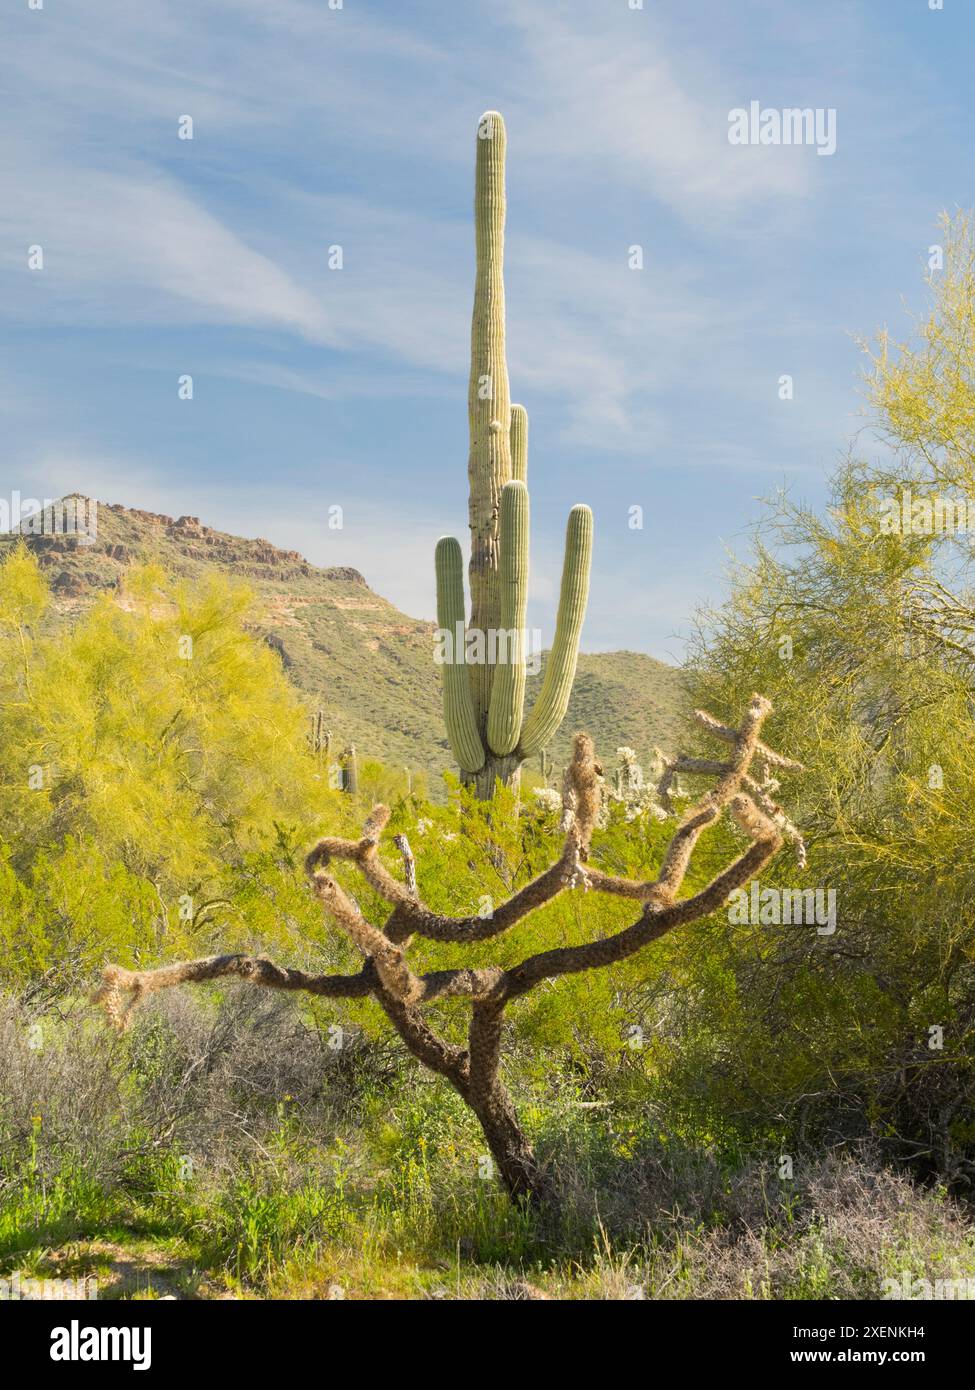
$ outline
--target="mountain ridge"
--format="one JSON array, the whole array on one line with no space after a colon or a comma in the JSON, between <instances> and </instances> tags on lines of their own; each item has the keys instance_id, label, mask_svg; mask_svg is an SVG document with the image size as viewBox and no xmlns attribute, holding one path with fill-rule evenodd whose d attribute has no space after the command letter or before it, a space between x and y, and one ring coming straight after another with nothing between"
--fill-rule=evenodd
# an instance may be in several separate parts
<instances>
[{"instance_id":1,"label":"mountain ridge","mask_svg":"<svg viewBox=\"0 0 975 1390\"><path fill-rule=\"evenodd\" d=\"M442 770L455 766L442 724L439 671L432 658L434 623L409 617L373 590L359 571L347 566L323 568L263 537L249 539L222 532L189 515L176 517L116 503L98 503L96 535L87 544L72 536L27 529L27 523L1 539L8 546L21 534L50 581L56 618L71 620L101 593L118 591L125 569L133 562L155 560L171 572L192 581L216 570L246 580L257 599L256 631L280 655L284 668L312 711L323 708L334 752L353 742L362 756L427 774L432 792L440 785ZM632 746L643 761L655 745L671 750L679 734L684 701L679 670L642 653L581 653L568 714L548 753L558 767L567 760L572 735L578 727L589 730L605 763L612 766L617 746ZM544 672L545 652L541 673L528 679L527 701L536 697Z\"/></svg>"}]
</instances>

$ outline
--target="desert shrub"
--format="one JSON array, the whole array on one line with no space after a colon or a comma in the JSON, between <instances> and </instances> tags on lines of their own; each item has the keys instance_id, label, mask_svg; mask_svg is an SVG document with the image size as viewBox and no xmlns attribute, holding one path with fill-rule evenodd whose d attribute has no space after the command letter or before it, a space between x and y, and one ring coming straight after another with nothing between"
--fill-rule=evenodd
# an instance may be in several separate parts
<instances>
[{"instance_id":1,"label":"desert shrub","mask_svg":"<svg viewBox=\"0 0 975 1390\"><path fill-rule=\"evenodd\" d=\"M258 1146L286 1134L292 1149L327 1144L339 1126L359 1111L367 1094L388 1091L400 1074L400 1056L389 1047L349 1034L341 1050L333 1050L326 1024L288 999L256 998L246 990L230 988L223 999L196 1000L176 995L153 1006L128 1035L113 1035L78 1011L63 1021L49 1014L39 1017L7 997L0 1012L0 1148L8 1190L28 1172L39 1181L48 1181L70 1164L107 1186L118 1183L132 1187L156 1181L156 1158L186 1158L185 1170L218 1176L245 1167Z\"/></svg>"},{"instance_id":2,"label":"desert shrub","mask_svg":"<svg viewBox=\"0 0 975 1390\"><path fill-rule=\"evenodd\" d=\"M94 971L108 953L134 961L198 947L213 922L234 917L230 876L252 855L283 853L288 834L311 834L316 819L330 804L341 820L341 797L329 791L305 738L306 716L275 655L246 628L250 601L245 591L217 580L191 590L151 566L130 569L125 591L115 599L105 596L69 627L47 619L48 589L33 556L22 548L10 551L0 569L0 943L0 977L27 985L44 975L69 987Z\"/></svg>"},{"instance_id":3,"label":"desert shrub","mask_svg":"<svg viewBox=\"0 0 975 1390\"><path fill-rule=\"evenodd\" d=\"M975 606L971 594L971 534L948 528L890 522L890 499L952 497L971 489L971 404L975 390L975 250L970 219L960 216L946 224L946 273L930 280L932 303L913 344L897 346L882 334L867 379L874 424L888 447L878 463L849 459L835 473L830 509L822 515L786 497L773 498L756 528L750 557L733 569L729 601L704 615L689 675L696 699L720 711L735 709L744 692L760 687L776 706L770 728L808 767L790 802L808 837L808 864L804 869L781 857L763 876L763 885L822 889L836 893L836 932L752 923L714 931L694 989L678 999L668 1088L760 1130L777 1121L799 1142L826 1144L869 1135L897 1155L967 1188L975 1175L975 1132L970 1111L975 1078L975 875L970 829L975 773L972 762Z\"/></svg>"},{"instance_id":4,"label":"desert shrub","mask_svg":"<svg viewBox=\"0 0 975 1390\"><path fill-rule=\"evenodd\" d=\"M478 1170L483 1141L459 1100L384 1043L357 1037L334 1055L326 1028L290 999L266 998L240 986L217 997L162 995L122 1037L43 1015L39 1047L34 1013L7 999L0 1015L0 1270L42 1264L44 1248L81 1237L143 1233L188 1245L196 1267L237 1287L266 1292L315 1286L318 1270L349 1266L382 1285L401 1258L435 1270L463 1265L463 1296L535 1298L540 1283L552 1294L576 1297L875 1297L887 1278L963 1279L975 1275L975 1237L962 1209L937 1188L925 1189L883 1167L869 1151L845 1158L796 1153L793 1179L779 1178L777 1147L747 1156L670 1133L646 1086L636 1093L615 1085L615 1068L552 1067L542 1080L515 1047L516 1090L558 1197L539 1212L517 1209Z\"/></svg>"},{"instance_id":5,"label":"desert shrub","mask_svg":"<svg viewBox=\"0 0 975 1390\"><path fill-rule=\"evenodd\" d=\"M795 1184L779 1184L765 1169L747 1168L731 1180L724 1207L731 1219L695 1227L675 1245L680 1255L668 1296L707 1298L874 1299L891 1295L890 1280L903 1287L905 1280L969 1280L975 1271L975 1238L964 1212L940 1190L919 1188L905 1173L895 1173L873 1159L848 1156L812 1159L802 1165Z\"/></svg>"}]
</instances>

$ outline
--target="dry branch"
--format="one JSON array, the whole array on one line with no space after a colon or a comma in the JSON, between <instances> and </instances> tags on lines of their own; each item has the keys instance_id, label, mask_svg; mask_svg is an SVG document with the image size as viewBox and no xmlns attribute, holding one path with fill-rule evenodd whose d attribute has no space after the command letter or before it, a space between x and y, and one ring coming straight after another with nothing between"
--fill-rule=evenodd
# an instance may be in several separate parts
<instances>
[{"instance_id":1,"label":"dry branch","mask_svg":"<svg viewBox=\"0 0 975 1390\"><path fill-rule=\"evenodd\" d=\"M322 837L307 855L306 870L313 890L328 915L344 930L365 958L359 975L314 976L277 966L264 958L230 954L140 972L109 965L95 997L116 1026L125 1027L145 995L179 984L234 975L267 988L298 990L333 998L374 996L411 1052L426 1066L446 1078L477 1115L506 1186L515 1198L539 1196L543 1177L499 1075L505 1006L545 980L621 962L681 924L705 917L723 904L734 889L744 886L797 831L769 796L770 779L750 776L753 760L791 772L801 766L766 747L758 737L771 705L755 694L737 731L699 711L695 717L709 733L734 747L727 761L681 758L666 766L664 780L680 771L715 776L715 784L685 813L667 848L656 879L644 883L610 875L587 864L600 801L600 770L589 735L577 734L563 781L562 850L557 861L499 906L490 918L447 916L433 912L418 896L414 859L404 836L394 837L403 862L404 884L382 862L378 845L391 813L381 804L371 811L359 840ZM536 953L507 969L492 966L414 974L405 957L413 934L456 944L498 936L567 889L576 887L620 896L641 904L642 912L634 923L600 940ZM751 842L745 852L695 895L678 899L698 838L727 811ZM372 925L327 870L333 861L350 861L393 910L382 928ZM421 1005L448 998L468 999L472 1007L467 1049L454 1046L436 1035L421 1012Z\"/></svg>"}]
</instances>

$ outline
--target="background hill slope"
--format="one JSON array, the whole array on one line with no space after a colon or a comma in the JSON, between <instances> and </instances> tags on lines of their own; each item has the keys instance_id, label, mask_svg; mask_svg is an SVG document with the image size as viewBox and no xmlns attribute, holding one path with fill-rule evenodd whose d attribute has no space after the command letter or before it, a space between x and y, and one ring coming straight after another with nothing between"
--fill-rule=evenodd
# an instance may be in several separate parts
<instances>
[{"instance_id":1,"label":"background hill slope","mask_svg":"<svg viewBox=\"0 0 975 1390\"><path fill-rule=\"evenodd\" d=\"M432 660L433 624L408 617L371 589L358 571L350 568L321 568L265 539L246 539L218 531L187 515L177 518L112 504L99 504L97 541L81 546L74 538L40 535L25 536L53 588L55 615L67 620L88 606L101 592L117 590L126 566L135 561L155 560L171 572L193 580L220 571L248 583L259 600L256 624L265 640L279 652L289 677L306 694L310 710L323 707L336 749L355 742L361 756L426 772L435 792L443 769L454 765L441 720L439 671ZM677 742L683 699L680 671L641 653L582 654L568 716L550 751L556 766L565 762L572 733L580 727L590 731L607 766L615 763L616 747L626 744L645 760L654 744L670 750ZM535 698L542 675L529 679L528 700ZM0 540L0 553L14 541L8 535Z\"/></svg>"}]
</instances>

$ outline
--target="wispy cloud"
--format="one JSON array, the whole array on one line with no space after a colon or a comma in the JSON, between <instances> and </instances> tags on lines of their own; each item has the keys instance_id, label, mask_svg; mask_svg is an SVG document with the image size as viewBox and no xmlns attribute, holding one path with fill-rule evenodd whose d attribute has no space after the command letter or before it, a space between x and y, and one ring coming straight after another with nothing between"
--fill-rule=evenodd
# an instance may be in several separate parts
<instances>
[{"instance_id":1,"label":"wispy cloud","mask_svg":"<svg viewBox=\"0 0 975 1390\"><path fill-rule=\"evenodd\" d=\"M813 183L811 161L790 158L791 151L764 150L761 160L750 157L755 152L729 147L727 113L741 102L741 94L708 47L674 51L651 4L641 10L580 4L577 0L555 7L534 0L507 0L504 14L525 41L520 69L533 96L520 127L528 156L546 160L550 168L598 163L604 172L610 166L615 180L645 189L683 218L711 220L776 199L807 196Z\"/></svg>"},{"instance_id":2,"label":"wispy cloud","mask_svg":"<svg viewBox=\"0 0 975 1390\"><path fill-rule=\"evenodd\" d=\"M251 247L165 174L137 165L112 170L80 169L51 160L12 172L8 168L0 183L0 229L9 276L8 310L55 323L82 320L89 325L108 322L195 321L271 325L325 342L331 339L323 306L300 287L280 265ZM40 244L44 254L44 271L28 271L27 249ZM31 198L26 202L18 193L29 185Z\"/></svg>"},{"instance_id":3,"label":"wispy cloud","mask_svg":"<svg viewBox=\"0 0 975 1390\"><path fill-rule=\"evenodd\" d=\"M214 131L248 125L259 142L261 118L286 127L341 115L343 138L376 103L370 81L412 72L441 75L448 47L434 24L420 38L391 19L293 1L269 7L257 0L217 0L213 12L189 14L175 43L170 3L152 0L136 9L108 0L107 17L118 30L118 61L72 11L35 32L24 69L45 99L30 153L13 145L2 176L0 234L13 276L8 303L16 314L64 323L209 323L270 328L352 354L381 353L389 362L463 378L471 277L470 222L384 203L383 198L319 193L286 173L253 166L233 197L224 180L204 193L178 174L180 163L196 176L196 165L176 139L175 119L186 104L197 114L200 158L209 160ZM732 159L714 60L669 52L662 27L649 13L519 1L501 5L500 20L520 47L520 93L511 93L519 163L529 184L562 167L581 189L594 162L619 183L642 185L683 216L726 215L764 199L807 192L808 161ZM624 238L611 256L527 231L512 219L508 252L511 368L516 395L562 398L561 442L638 450L668 437L660 394L691 369L705 333L717 354L740 332L745 314L716 313L688 272L640 275L626 271ZM412 138L421 161L437 143L423 103L390 129L388 104L375 138L396 148ZM72 123L95 109L109 135L95 147L78 141ZM307 393L309 374L268 362L264 379ZM26 245L44 243L48 266L42 278L24 271ZM345 248L346 269L327 273L327 247L335 241ZM323 58L323 71L308 67L310 47ZM106 89L112 62L109 109L96 96ZM159 151L155 166L144 158L147 145ZM76 145L76 160L64 158L64 143Z\"/></svg>"},{"instance_id":4,"label":"wispy cloud","mask_svg":"<svg viewBox=\"0 0 975 1390\"><path fill-rule=\"evenodd\" d=\"M548 613L557 587L563 507L581 497L601 504L602 565L586 640L633 625L635 645L687 614L673 586L625 564L618 533L631 500L650 504L676 533L692 524L700 556L656 555L686 591L698 571L712 579L719 534L738 532L775 475L798 474L812 487L836 456L851 416L856 353L844 332L896 313L940 203L962 200L970 181L947 117L970 111L969 83L946 85L948 14L910 28L859 4L827 0L813 11L794 0L729 10L724 0L639 9L580 0L498 0L488 8L435 0L326 6L318 0L215 0L193 7L166 0L101 0L98 6L15 7L5 15L0 61L0 252L7 384L0 382L13 487L32 477L167 511L194 511L224 529L266 533L326 564L337 549L401 606L429 614L428 552L440 529L463 533L464 415L473 268L471 160L476 118L486 106L503 109L509 126L508 337L512 390L533 416L535 602ZM840 151L829 161L806 149L730 147L727 111L750 100L840 106ZM348 530L328 537L317 508L324 489L347 504ZM176 402L173 373L198 372L202 384L192 408ZM795 401L777 401L779 374L795 374ZM27 271L27 246L44 246L45 271ZM627 269L629 244L643 245L646 270ZM176 139L180 115L194 117L194 141ZM343 245L344 270L328 270L328 246Z\"/></svg>"}]
</instances>

